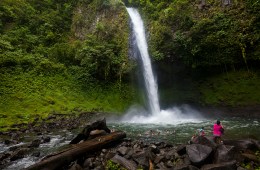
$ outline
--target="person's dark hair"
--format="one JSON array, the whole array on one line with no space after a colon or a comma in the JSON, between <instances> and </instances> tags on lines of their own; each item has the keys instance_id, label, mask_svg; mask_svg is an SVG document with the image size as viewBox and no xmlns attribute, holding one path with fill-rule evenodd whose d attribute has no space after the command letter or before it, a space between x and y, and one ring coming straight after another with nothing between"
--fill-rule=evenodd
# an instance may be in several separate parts
<instances>
[{"instance_id":1,"label":"person's dark hair","mask_svg":"<svg viewBox=\"0 0 260 170\"><path fill-rule=\"evenodd\" d=\"M220 125L220 120L217 120L217 125Z\"/></svg>"}]
</instances>

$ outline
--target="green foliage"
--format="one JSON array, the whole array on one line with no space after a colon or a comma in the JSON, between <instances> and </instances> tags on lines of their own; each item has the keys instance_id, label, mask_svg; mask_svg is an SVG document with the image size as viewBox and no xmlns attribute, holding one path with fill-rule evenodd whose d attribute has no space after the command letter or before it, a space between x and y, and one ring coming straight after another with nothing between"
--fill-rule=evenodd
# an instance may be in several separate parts
<instances>
[{"instance_id":1,"label":"green foliage","mask_svg":"<svg viewBox=\"0 0 260 170\"><path fill-rule=\"evenodd\" d=\"M121 48L114 43L108 43L105 41L100 41L94 36L90 36L92 37L88 37L88 38L83 46L79 51L77 54L77 57L80 61L81 66L85 67L92 76L98 79L103 80L111 80L115 79L115 77L120 70L121 66L122 61L123 63L123 58L119 58L121 57L117 55L118 50L119 52Z\"/></svg>"},{"instance_id":2,"label":"green foliage","mask_svg":"<svg viewBox=\"0 0 260 170\"><path fill-rule=\"evenodd\" d=\"M260 23L259 16L259 1L253 1L251 0L231 2L231 5L225 5L220 1L215 1L207 0L205 5L201 4L201 1L176 0L174 1L141 1L133 0L128 2L128 4L140 7L142 11L142 15L146 17L147 24L147 28L149 31L149 48L153 57L157 60L172 61L181 61L191 68L215 66L226 66L230 68L235 65L244 66L244 68L250 68L250 63L255 62L259 62L259 50L260 46L259 42L260 34L259 29Z\"/></svg>"},{"instance_id":3,"label":"green foliage","mask_svg":"<svg viewBox=\"0 0 260 170\"><path fill-rule=\"evenodd\" d=\"M118 113L124 111L132 102L135 94L134 90L122 81L122 77L129 72L127 55L128 51L128 27L125 12L120 1L113 0L109 1L79 1L69 0L63 1L45 0L41 1L33 0L2 0L0 4L0 104L0 111L1 115L0 126L8 126L14 123L30 122L35 114L43 117L53 112L72 113L74 108L80 108L86 111L102 111ZM77 13L82 4L87 6L81 14ZM84 29L82 37L77 37L78 31ZM77 26L74 30L72 24ZM88 19L84 18L87 15ZM114 12L107 12L110 10ZM82 28L84 26L88 28Z\"/></svg>"},{"instance_id":4,"label":"green foliage","mask_svg":"<svg viewBox=\"0 0 260 170\"><path fill-rule=\"evenodd\" d=\"M117 1L109 0L111 1L90 1L82 3L82 7L80 10L85 11L80 14L75 14L76 18L74 20L73 29L77 34L79 38L84 40L80 47L77 48L76 57L80 64L89 74L94 79L101 81L121 82L122 78L129 72L130 63L128 61L128 35L127 14L125 13L125 9L120 8L122 4ZM106 3L107 7L101 6ZM91 14L86 16L85 13ZM80 34L85 31L85 34ZM118 6L118 8L114 7Z\"/></svg>"},{"instance_id":5,"label":"green foliage","mask_svg":"<svg viewBox=\"0 0 260 170\"><path fill-rule=\"evenodd\" d=\"M129 87L128 76L134 66L128 59L128 39L129 33L127 13L122 2L117 0L61 0L57 1L51 0L0 0L0 85L0 116L4 114L1 124L6 122L13 123L12 119L21 121L29 121L35 113L45 115L53 111L68 112L77 107L90 111L92 110L118 112L127 108L136 96L136 91ZM206 6L201 6L200 1L178 0L171 1L165 0L129 0L126 5L138 7L145 21L148 37L151 56L158 62L170 64L176 61L194 70L198 69L221 68L215 72L225 69L226 74L215 78L205 77L204 85L198 85L202 103L210 104L239 105L259 104L259 74L252 71L259 65L260 53L260 23L259 17L260 5L259 0L234 1L232 5L225 6L219 1L207 0ZM171 98L170 94L184 97L175 97L184 100L193 100L198 96L190 93L196 92L195 86L184 94L179 91L184 86L168 89L175 93L170 93L166 90L162 90L162 97ZM227 72L232 69L242 68L247 68L247 72Z\"/></svg>"},{"instance_id":6,"label":"green foliage","mask_svg":"<svg viewBox=\"0 0 260 170\"><path fill-rule=\"evenodd\" d=\"M24 72L23 69L17 66L11 70L1 70L0 75L1 79L0 84L0 113L5 116L0 121L0 126L8 126L17 123L28 122L32 120L36 114L42 117L44 117L53 112L64 113L73 113L74 108L79 108L85 111L103 111L117 113L123 112L132 102L135 94L129 85L123 84L120 85L116 84L99 84L95 82L83 84L81 80L76 79L75 75L71 74L74 72L68 72L65 76L64 73L57 72L57 66L52 63L45 61L43 65L40 69L44 68L51 71L43 71L39 74L35 73L37 70L32 70ZM79 74L78 70L75 72Z\"/></svg>"},{"instance_id":7,"label":"green foliage","mask_svg":"<svg viewBox=\"0 0 260 170\"><path fill-rule=\"evenodd\" d=\"M104 169L109 170L124 170L124 168L121 168L120 165L115 163L110 160L108 160L106 166L106 168Z\"/></svg>"},{"instance_id":8,"label":"green foliage","mask_svg":"<svg viewBox=\"0 0 260 170\"><path fill-rule=\"evenodd\" d=\"M65 66L78 65L79 63L79 61L75 58L76 52L77 54L78 48L82 47L80 42L74 42L73 44L65 43L57 43L53 46L50 48L49 53L49 58L54 61L57 62L61 63L67 65Z\"/></svg>"},{"instance_id":9,"label":"green foliage","mask_svg":"<svg viewBox=\"0 0 260 170\"><path fill-rule=\"evenodd\" d=\"M200 86L200 92L202 93L202 97L201 101L209 105L214 105L235 106L239 105L241 106L252 105L256 105L260 103L259 96L260 94L258 90L257 90L260 84L259 72L249 72L241 71L239 72L233 72L226 74L218 75L220 76L205 79L201 85Z\"/></svg>"}]
</instances>

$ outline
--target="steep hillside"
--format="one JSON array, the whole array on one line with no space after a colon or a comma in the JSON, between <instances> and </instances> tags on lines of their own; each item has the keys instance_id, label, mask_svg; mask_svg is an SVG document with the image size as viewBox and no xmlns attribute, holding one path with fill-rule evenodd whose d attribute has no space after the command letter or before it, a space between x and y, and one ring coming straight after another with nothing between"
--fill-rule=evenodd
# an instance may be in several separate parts
<instances>
[{"instance_id":1,"label":"steep hillside","mask_svg":"<svg viewBox=\"0 0 260 170\"><path fill-rule=\"evenodd\" d=\"M71 113L76 114L81 111L99 111L119 113L123 111L129 107L133 101L134 97L134 90L129 86L128 75L131 65L128 60L128 38L129 32L127 15L123 4L117 1L101 1L97 0L89 1L56 1L16 0L12 1L6 0L0 1L0 33L0 67L0 126L4 127L11 124L31 121L36 116L44 117L51 113Z\"/></svg>"}]
</instances>

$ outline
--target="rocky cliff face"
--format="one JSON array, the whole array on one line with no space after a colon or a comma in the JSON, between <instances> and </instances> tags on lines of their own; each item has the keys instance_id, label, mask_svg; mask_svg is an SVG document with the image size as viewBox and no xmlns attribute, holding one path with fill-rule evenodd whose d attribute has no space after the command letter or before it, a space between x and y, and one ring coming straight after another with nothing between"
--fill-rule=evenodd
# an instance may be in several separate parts
<instances>
[{"instance_id":1,"label":"rocky cliff face","mask_svg":"<svg viewBox=\"0 0 260 170\"><path fill-rule=\"evenodd\" d=\"M107 4L103 3L105 2L99 3L95 0L91 2L80 2L74 12L73 22L72 27L72 31L76 39L84 40L86 37L86 35L93 34L97 34L100 36L105 36L102 38L109 36L118 36L122 38L128 38L123 36L128 35L128 16L124 4L117 2L108 2Z\"/></svg>"}]
</instances>

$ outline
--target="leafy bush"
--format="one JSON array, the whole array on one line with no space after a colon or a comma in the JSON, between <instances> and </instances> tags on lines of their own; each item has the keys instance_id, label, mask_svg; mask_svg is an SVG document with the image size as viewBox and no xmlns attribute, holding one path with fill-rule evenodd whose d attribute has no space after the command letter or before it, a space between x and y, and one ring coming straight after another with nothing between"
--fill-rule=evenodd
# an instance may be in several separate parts
<instances>
[{"instance_id":1,"label":"leafy bush","mask_svg":"<svg viewBox=\"0 0 260 170\"><path fill-rule=\"evenodd\" d=\"M123 170L126 168L121 168L120 165L115 163L110 160L108 160L106 166L106 168L104 169L109 170Z\"/></svg>"}]
</instances>

